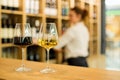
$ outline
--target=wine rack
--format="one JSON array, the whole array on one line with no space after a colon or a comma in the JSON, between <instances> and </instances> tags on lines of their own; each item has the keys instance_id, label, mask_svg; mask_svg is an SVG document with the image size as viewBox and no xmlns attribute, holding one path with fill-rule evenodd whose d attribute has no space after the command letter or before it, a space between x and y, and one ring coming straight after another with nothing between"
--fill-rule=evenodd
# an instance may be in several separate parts
<instances>
[{"instance_id":1,"label":"wine rack","mask_svg":"<svg viewBox=\"0 0 120 80\"><path fill-rule=\"evenodd\" d=\"M43 23L43 25L47 22L55 22L56 24L59 36L62 35L67 28L66 26L70 25L68 24L67 24L69 19L68 14L70 8L76 6L77 6L88 9L89 13L89 17L87 17L91 19L88 19L89 24L88 28L90 32L90 39L91 37L89 52L90 50L90 54L94 53L93 52L93 47L96 47L98 49L94 49L97 51L94 51L95 54L100 52L99 48L100 44L99 46L100 41L99 40L100 36L98 32L100 23L100 14L98 14L100 10L100 0L96 0L96 1L94 4L89 1L91 0L4 0L0 0L0 18L1 16L0 23L0 30L1 34L0 39L0 57L9 58L13 58L20 59L21 57L21 49L17 46L13 45L11 42L7 43L2 43L2 38L3 30L2 26L3 20L1 19L7 16L8 21L10 19L11 19L13 27L13 29L14 31L15 23L21 23L26 24L24 23L29 22L32 28L33 29L34 29L36 20ZM40 61L45 61L45 55L46 57L45 50L39 46L35 44L34 44L26 48L26 59L30 60ZM56 54L56 59L57 63L61 63L63 54ZM35 60L33 56L30 51L32 51L37 58ZM97 39L95 39L96 41L95 46L94 46L93 37ZM6 4L6 1L11 2L8 4ZM29 55L32 55L31 60ZM7 29L9 29L8 27L7 25ZM14 1L15 1L17 2L15 3ZM91 34L94 33L94 35ZM16 22L13 21L15 20ZM35 49L36 51L33 50ZM64 25L65 24L67 25Z\"/></svg>"}]
</instances>

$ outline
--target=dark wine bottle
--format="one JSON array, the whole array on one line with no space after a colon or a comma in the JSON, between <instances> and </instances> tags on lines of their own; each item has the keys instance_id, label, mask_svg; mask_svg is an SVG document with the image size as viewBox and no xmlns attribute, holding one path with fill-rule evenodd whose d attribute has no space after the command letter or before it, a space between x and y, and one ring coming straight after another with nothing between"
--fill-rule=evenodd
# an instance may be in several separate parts
<instances>
[{"instance_id":1,"label":"dark wine bottle","mask_svg":"<svg viewBox=\"0 0 120 80\"><path fill-rule=\"evenodd\" d=\"M20 23L18 21L18 17L14 17L13 22L13 30L15 28L16 24L16 23Z\"/></svg>"},{"instance_id":2,"label":"dark wine bottle","mask_svg":"<svg viewBox=\"0 0 120 80\"><path fill-rule=\"evenodd\" d=\"M2 43L7 43L8 42L7 37L8 39L8 32L7 29L8 31L7 27L7 23L6 25L7 20L6 19L2 19Z\"/></svg>"},{"instance_id":3,"label":"dark wine bottle","mask_svg":"<svg viewBox=\"0 0 120 80\"><path fill-rule=\"evenodd\" d=\"M19 0L13 0L13 10L19 10Z\"/></svg>"},{"instance_id":4,"label":"dark wine bottle","mask_svg":"<svg viewBox=\"0 0 120 80\"><path fill-rule=\"evenodd\" d=\"M40 28L40 24L39 20L35 20L35 21L36 33L39 33Z\"/></svg>"},{"instance_id":5,"label":"dark wine bottle","mask_svg":"<svg viewBox=\"0 0 120 80\"><path fill-rule=\"evenodd\" d=\"M2 9L7 9L8 5L7 7L7 0L2 0Z\"/></svg>"},{"instance_id":6,"label":"dark wine bottle","mask_svg":"<svg viewBox=\"0 0 120 80\"><path fill-rule=\"evenodd\" d=\"M13 29L12 20L10 18L8 21L8 31L9 41L8 39L9 43L12 43L13 37Z\"/></svg>"},{"instance_id":7,"label":"dark wine bottle","mask_svg":"<svg viewBox=\"0 0 120 80\"><path fill-rule=\"evenodd\" d=\"M19 52L18 48L14 48L13 55L14 53L14 58L17 59L18 59L18 50Z\"/></svg>"},{"instance_id":8,"label":"dark wine bottle","mask_svg":"<svg viewBox=\"0 0 120 80\"><path fill-rule=\"evenodd\" d=\"M35 51L36 53L34 55L34 61L39 61L39 53L38 55L37 51Z\"/></svg>"},{"instance_id":9,"label":"dark wine bottle","mask_svg":"<svg viewBox=\"0 0 120 80\"><path fill-rule=\"evenodd\" d=\"M1 31L2 35L1 33L2 39L2 43L4 43L4 36L3 32L4 34L4 29L5 19L2 18L2 33Z\"/></svg>"},{"instance_id":10,"label":"dark wine bottle","mask_svg":"<svg viewBox=\"0 0 120 80\"><path fill-rule=\"evenodd\" d=\"M29 60L33 61L34 60L34 56L33 51L30 51L29 58Z\"/></svg>"},{"instance_id":11,"label":"dark wine bottle","mask_svg":"<svg viewBox=\"0 0 120 80\"><path fill-rule=\"evenodd\" d=\"M32 49L33 54L32 52L33 56L34 54L34 61L39 61L40 57L39 59L39 49L38 51L39 46L35 45L31 47Z\"/></svg>"},{"instance_id":12,"label":"dark wine bottle","mask_svg":"<svg viewBox=\"0 0 120 80\"><path fill-rule=\"evenodd\" d=\"M8 10L13 10L13 0L7 0L8 4Z\"/></svg>"},{"instance_id":13,"label":"dark wine bottle","mask_svg":"<svg viewBox=\"0 0 120 80\"><path fill-rule=\"evenodd\" d=\"M31 19L31 25L32 29L31 27L32 31L32 36L35 40L36 36L36 30L35 23L35 19Z\"/></svg>"},{"instance_id":14,"label":"dark wine bottle","mask_svg":"<svg viewBox=\"0 0 120 80\"><path fill-rule=\"evenodd\" d=\"M6 36L7 42L5 43L10 43L9 36L9 19L7 17L6 22L6 29L7 33L6 31Z\"/></svg>"},{"instance_id":15,"label":"dark wine bottle","mask_svg":"<svg viewBox=\"0 0 120 80\"><path fill-rule=\"evenodd\" d=\"M6 58L6 48L2 48L2 58Z\"/></svg>"},{"instance_id":16,"label":"dark wine bottle","mask_svg":"<svg viewBox=\"0 0 120 80\"><path fill-rule=\"evenodd\" d=\"M12 49L13 48L9 47L7 49L7 57L9 58L13 58L12 53L11 55L12 51Z\"/></svg>"},{"instance_id":17,"label":"dark wine bottle","mask_svg":"<svg viewBox=\"0 0 120 80\"><path fill-rule=\"evenodd\" d=\"M27 21L25 22L30 23L31 26L31 21L29 17L27 17Z\"/></svg>"},{"instance_id":18,"label":"dark wine bottle","mask_svg":"<svg viewBox=\"0 0 120 80\"><path fill-rule=\"evenodd\" d=\"M28 48L27 46L27 55L28 53L27 58L28 60L33 61L34 59L34 50L33 52L34 48L33 46L29 46Z\"/></svg>"}]
</instances>

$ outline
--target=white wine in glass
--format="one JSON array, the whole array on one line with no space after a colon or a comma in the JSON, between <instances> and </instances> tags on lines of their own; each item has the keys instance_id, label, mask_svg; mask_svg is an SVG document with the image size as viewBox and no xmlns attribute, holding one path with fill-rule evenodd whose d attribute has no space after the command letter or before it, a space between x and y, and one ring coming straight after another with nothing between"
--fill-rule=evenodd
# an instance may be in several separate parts
<instances>
[{"instance_id":1,"label":"white wine in glass","mask_svg":"<svg viewBox=\"0 0 120 80\"><path fill-rule=\"evenodd\" d=\"M49 66L49 50L57 45L58 41L58 35L55 23L47 23L46 26L43 27L42 25L40 32L39 33L39 39L38 37L39 41L38 39L38 44L43 47L47 50L47 64L46 68L40 71L42 73L50 73L55 72L55 70Z\"/></svg>"}]
</instances>

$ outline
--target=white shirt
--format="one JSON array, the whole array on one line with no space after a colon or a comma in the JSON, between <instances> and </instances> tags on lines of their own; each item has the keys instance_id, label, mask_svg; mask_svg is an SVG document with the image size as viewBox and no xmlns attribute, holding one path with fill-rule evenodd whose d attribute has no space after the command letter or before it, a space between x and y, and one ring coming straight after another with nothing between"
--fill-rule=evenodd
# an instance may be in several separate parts
<instances>
[{"instance_id":1,"label":"white shirt","mask_svg":"<svg viewBox=\"0 0 120 80\"><path fill-rule=\"evenodd\" d=\"M54 48L56 49L60 49L64 46L66 46L65 49L65 57L66 59L71 58L80 57L84 57L88 56L88 51L89 37L89 33L87 28L84 24L83 22L80 22L76 24L70 28L64 33L62 37L60 37L58 45Z\"/></svg>"}]
</instances>

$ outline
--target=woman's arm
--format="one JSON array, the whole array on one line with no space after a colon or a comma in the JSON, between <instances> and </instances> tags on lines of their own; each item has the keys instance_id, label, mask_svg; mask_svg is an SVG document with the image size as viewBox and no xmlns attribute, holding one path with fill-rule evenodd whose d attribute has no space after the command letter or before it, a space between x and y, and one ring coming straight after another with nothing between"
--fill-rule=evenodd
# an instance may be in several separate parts
<instances>
[{"instance_id":1,"label":"woman's arm","mask_svg":"<svg viewBox=\"0 0 120 80\"><path fill-rule=\"evenodd\" d=\"M59 39L58 44L56 47L53 48L56 50L62 50L60 49L66 45L66 44L70 44L69 43L74 37L74 35L73 28L68 29Z\"/></svg>"}]
</instances>

